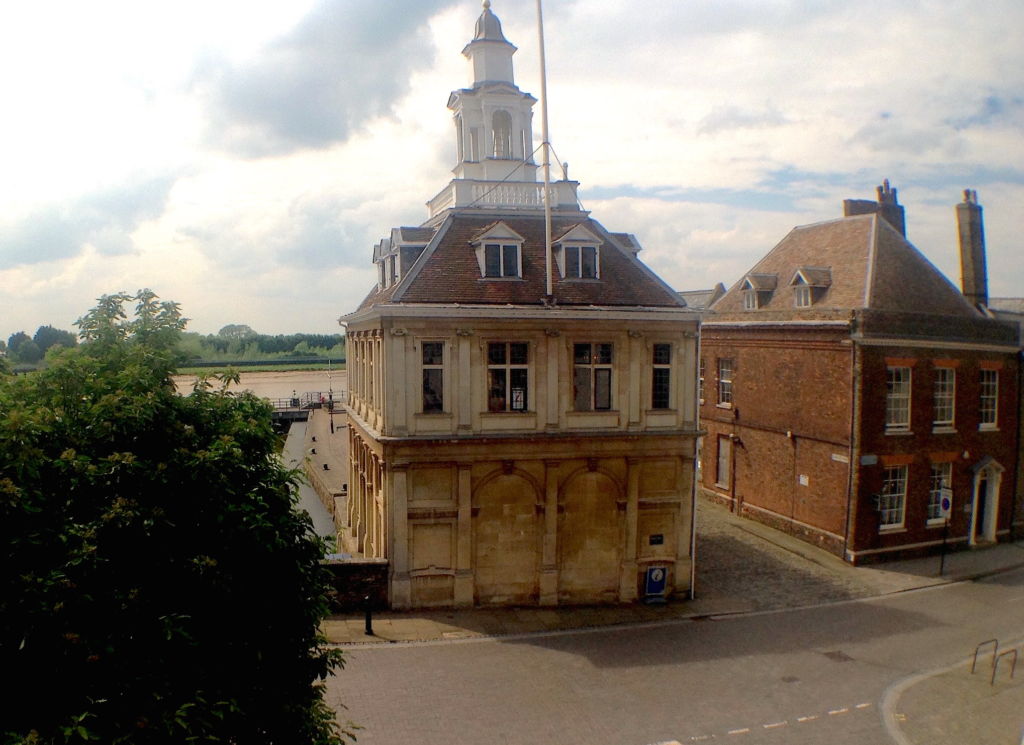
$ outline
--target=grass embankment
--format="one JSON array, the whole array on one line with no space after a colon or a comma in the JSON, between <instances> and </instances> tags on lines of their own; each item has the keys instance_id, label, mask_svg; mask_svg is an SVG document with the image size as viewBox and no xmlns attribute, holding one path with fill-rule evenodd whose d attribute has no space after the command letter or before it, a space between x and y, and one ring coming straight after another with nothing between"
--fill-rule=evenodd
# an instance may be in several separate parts
<instances>
[{"instance_id":1,"label":"grass embankment","mask_svg":"<svg viewBox=\"0 0 1024 745\"><path fill-rule=\"evenodd\" d=\"M182 375L197 374L209 374L223 372L230 366L236 371L245 373L254 372L282 372L316 370L327 370L329 365L325 362L312 362L310 363L297 363L285 365L259 364L241 366L225 363L221 366L183 367L178 369L177 374ZM332 371L345 371L345 363L334 362L329 366Z\"/></svg>"}]
</instances>

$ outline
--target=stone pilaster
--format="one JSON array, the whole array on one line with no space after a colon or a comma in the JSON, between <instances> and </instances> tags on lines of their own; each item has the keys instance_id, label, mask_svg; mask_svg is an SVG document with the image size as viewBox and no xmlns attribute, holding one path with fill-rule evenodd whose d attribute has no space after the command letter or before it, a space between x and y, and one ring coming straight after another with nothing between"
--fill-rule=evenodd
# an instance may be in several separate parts
<instances>
[{"instance_id":1,"label":"stone pilaster","mask_svg":"<svg viewBox=\"0 0 1024 745\"><path fill-rule=\"evenodd\" d=\"M474 602L474 577L472 569L472 520L471 497L472 482L470 465L466 464L458 466L458 490L457 547L455 587L455 606L472 606Z\"/></svg>"},{"instance_id":2,"label":"stone pilaster","mask_svg":"<svg viewBox=\"0 0 1024 745\"><path fill-rule=\"evenodd\" d=\"M542 562L540 580L539 604L551 606L558 604L558 575L557 552L558 512L558 473L559 461L545 461L545 483L544 528L542 547Z\"/></svg>"},{"instance_id":3,"label":"stone pilaster","mask_svg":"<svg viewBox=\"0 0 1024 745\"><path fill-rule=\"evenodd\" d=\"M391 552L392 561L391 604L396 610L411 607L411 586L409 574L408 517L408 485L407 470L403 465L391 468L392 492L392 515L393 527L391 533L393 540Z\"/></svg>"},{"instance_id":4,"label":"stone pilaster","mask_svg":"<svg viewBox=\"0 0 1024 745\"><path fill-rule=\"evenodd\" d=\"M637 600L637 538L638 524L639 482L641 463L641 458L627 458L626 524L625 537L625 543L621 568L619 598L620 602L631 602Z\"/></svg>"}]
</instances>

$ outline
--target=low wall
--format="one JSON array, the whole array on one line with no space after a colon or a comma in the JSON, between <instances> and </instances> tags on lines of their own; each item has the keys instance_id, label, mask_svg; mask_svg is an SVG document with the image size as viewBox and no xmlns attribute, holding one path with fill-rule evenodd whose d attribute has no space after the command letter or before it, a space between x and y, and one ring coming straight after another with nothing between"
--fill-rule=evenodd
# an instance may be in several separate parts
<instances>
[{"instance_id":1,"label":"low wall","mask_svg":"<svg viewBox=\"0 0 1024 745\"><path fill-rule=\"evenodd\" d=\"M322 562L332 574L331 589L328 593L330 613L344 613L363 612L366 608L366 597L370 596L370 605L374 611L388 610L388 585L389 563L387 559L362 558L327 560Z\"/></svg>"}]
</instances>

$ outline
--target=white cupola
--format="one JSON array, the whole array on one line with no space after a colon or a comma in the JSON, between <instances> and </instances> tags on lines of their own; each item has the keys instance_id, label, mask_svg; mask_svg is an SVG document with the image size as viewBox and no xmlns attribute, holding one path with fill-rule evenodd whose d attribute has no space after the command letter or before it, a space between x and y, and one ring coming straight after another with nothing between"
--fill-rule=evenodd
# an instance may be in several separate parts
<instances>
[{"instance_id":1,"label":"white cupola","mask_svg":"<svg viewBox=\"0 0 1024 745\"><path fill-rule=\"evenodd\" d=\"M471 87L455 91L451 95L448 106L453 112L456 131L458 163L453 171L456 178L473 180L535 182L537 167L533 159L532 108L536 101L530 94L520 91L514 82L512 58L517 49L504 36L499 19L490 9L490 0L484 0L482 13L476 22L473 40L464 48L463 53L471 62L473 77Z\"/></svg>"}]
</instances>

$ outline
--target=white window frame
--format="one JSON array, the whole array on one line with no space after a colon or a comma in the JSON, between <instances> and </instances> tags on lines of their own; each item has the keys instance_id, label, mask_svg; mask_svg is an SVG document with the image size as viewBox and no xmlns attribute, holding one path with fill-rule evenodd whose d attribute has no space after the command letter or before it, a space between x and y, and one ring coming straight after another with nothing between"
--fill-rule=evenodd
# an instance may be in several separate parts
<instances>
[{"instance_id":1,"label":"white window frame","mask_svg":"<svg viewBox=\"0 0 1024 745\"><path fill-rule=\"evenodd\" d=\"M652 384L651 391L651 409L658 411L668 411L672 409L672 372L671 374L673 352L671 343L656 343L652 345L652 369L651 380ZM664 370L667 374L667 398L664 406L656 406L654 397L655 379L659 370ZM668 348L668 363L658 363L656 355L659 347Z\"/></svg>"},{"instance_id":2,"label":"white window frame","mask_svg":"<svg viewBox=\"0 0 1024 745\"><path fill-rule=\"evenodd\" d=\"M698 392L700 404L705 404L705 393L706 359L702 357L699 363L699 376L698 381L699 385Z\"/></svg>"},{"instance_id":3,"label":"white window frame","mask_svg":"<svg viewBox=\"0 0 1024 745\"><path fill-rule=\"evenodd\" d=\"M952 462L931 462L931 480L927 513L927 526L941 526L946 521L941 516L941 501L945 492L952 498Z\"/></svg>"},{"instance_id":4,"label":"white window frame","mask_svg":"<svg viewBox=\"0 0 1024 745\"><path fill-rule=\"evenodd\" d=\"M427 415L439 415L447 412L446 403L446 385L445 364L447 352L446 344L443 340L429 339L418 343L421 372L420 403L420 413ZM425 382L423 373L429 370L439 370L441 374L441 384L440 409L426 410L426 398ZM425 348L426 344L439 344L441 348L441 362L437 364L427 364L424 359L426 352Z\"/></svg>"},{"instance_id":5,"label":"white window frame","mask_svg":"<svg viewBox=\"0 0 1024 745\"><path fill-rule=\"evenodd\" d=\"M933 431L942 431L951 432L955 431L955 402L956 380L956 369L951 367L935 367L934 400Z\"/></svg>"},{"instance_id":6,"label":"white window frame","mask_svg":"<svg viewBox=\"0 0 1024 745\"><path fill-rule=\"evenodd\" d=\"M522 278L522 245L516 242L498 241L485 241L483 245L484 269L484 279L518 278ZM498 248L499 272L496 276L487 274L487 252L489 248ZM516 251L516 265L515 274L506 274L506 252L513 249Z\"/></svg>"},{"instance_id":7,"label":"white window frame","mask_svg":"<svg viewBox=\"0 0 1024 745\"><path fill-rule=\"evenodd\" d=\"M727 435L718 435L717 440L715 486L726 491L731 491L732 485L732 459L734 456L732 438ZM725 447L726 457L723 469L723 444ZM723 475L725 478L724 482L722 479ZM721 473L724 469L725 473Z\"/></svg>"},{"instance_id":8,"label":"white window frame","mask_svg":"<svg viewBox=\"0 0 1024 745\"><path fill-rule=\"evenodd\" d=\"M717 393L717 406L727 408L731 408L733 404L733 382L734 362L733 358L718 358L717 363L718 370Z\"/></svg>"},{"instance_id":9,"label":"white window frame","mask_svg":"<svg viewBox=\"0 0 1024 745\"><path fill-rule=\"evenodd\" d=\"M744 296L744 311L757 310L760 308L759 296L757 290L745 290L743 294Z\"/></svg>"},{"instance_id":10,"label":"white window frame","mask_svg":"<svg viewBox=\"0 0 1024 745\"><path fill-rule=\"evenodd\" d=\"M511 341L493 340L487 342L486 350L487 374L486 382L487 398L487 412L496 414L505 413L526 413L530 411L531 398L530 393L530 362L532 355L529 342L521 341ZM491 377L492 371L503 372L505 381L505 405L503 409L491 409ZM523 403L521 408L515 408L512 393L512 371L525 370L527 378L523 396ZM512 363L511 348L513 344L521 344L526 347L526 363ZM505 360L504 364L492 363L490 353L492 344L505 347Z\"/></svg>"},{"instance_id":11,"label":"white window frame","mask_svg":"<svg viewBox=\"0 0 1024 745\"><path fill-rule=\"evenodd\" d=\"M998 430L998 405L999 371L994 369L982 369L980 373L979 430Z\"/></svg>"},{"instance_id":12,"label":"white window frame","mask_svg":"<svg viewBox=\"0 0 1024 745\"><path fill-rule=\"evenodd\" d=\"M909 466L904 465L886 467L885 471L882 491L879 497L879 516L880 532L894 531L903 529L905 525L906 501L908 484Z\"/></svg>"},{"instance_id":13,"label":"white window frame","mask_svg":"<svg viewBox=\"0 0 1024 745\"><path fill-rule=\"evenodd\" d=\"M804 308L811 307L813 301L812 288L808 285L798 285L794 287L794 307L799 308Z\"/></svg>"},{"instance_id":14,"label":"white window frame","mask_svg":"<svg viewBox=\"0 0 1024 745\"><path fill-rule=\"evenodd\" d=\"M885 433L907 433L911 432L912 400L912 389L913 367L889 366L887 370L887 385L885 415Z\"/></svg>"},{"instance_id":15,"label":"white window frame","mask_svg":"<svg viewBox=\"0 0 1024 745\"><path fill-rule=\"evenodd\" d=\"M600 412L616 410L615 393L615 380L614 369L615 353L614 344L607 342L592 343L588 342L576 342L572 345L573 355L573 411ZM589 369L590 387L589 408L577 408L576 376L579 369ZM609 391L608 392L608 408L597 408L598 370L602 371L607 370ZM590 347L590 363L576 363L576 347L586 345ZM598 347L608 346L611 350L610 362L598 362Z\"/></svg>"},{"instance_id":16,"label":"white window frame","mask_svg":"<svg viewBox=\"0 0 1024 745\"><path fill-rule=\"evenodd\" d=\"M563 279L572 280L583 280L600 279L601 275L601 254L599 245L585 244L564 244L562 248ZM590 249L594 251L594 276L584 276L583 269L583 249ZM569 274L569 255L575 254L577 266L577 271L575 275Z\"/></svg>"}]
</instances>

